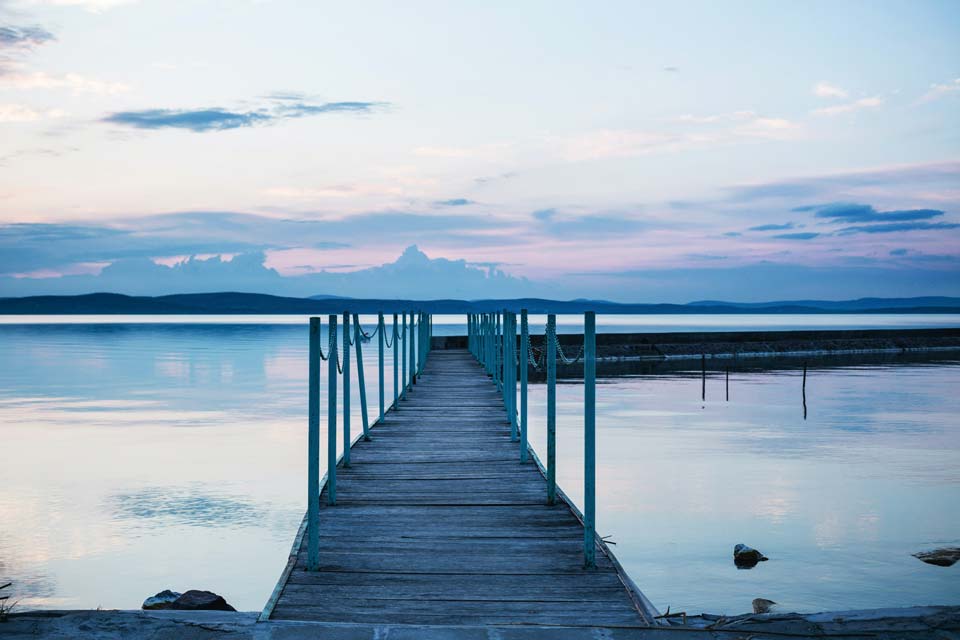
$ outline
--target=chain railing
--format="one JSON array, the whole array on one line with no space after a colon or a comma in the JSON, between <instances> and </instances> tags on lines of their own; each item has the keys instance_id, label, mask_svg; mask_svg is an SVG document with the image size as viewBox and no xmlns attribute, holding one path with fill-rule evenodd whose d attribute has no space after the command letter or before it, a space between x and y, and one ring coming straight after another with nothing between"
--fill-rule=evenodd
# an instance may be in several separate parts
<instances>
[{"instance_id":1,"label":"chain railing","mask_svg":"<svg viewBox=\"0 0 960 640\"><path fill-rule=\"evenodd\" d=\"M392 341L388 336L383 312L378 314L377 328L371 333L364 332L357 313L343 312L342 348L338 348L338 315L329 315L327 320L328 346L326 355L321 346L322 319L316 316L309 319L308 414L308 453L307 566L310 571L319 570L319 504L321 491L326 487L328 505L333 506L337 504L337 466L350 466L350 448L360 438L371 440L370 429L384 419L388 412L400 410L400 401L405 399L422 373L429 355L433 321L428 313L402 313L402 329L398 324L399 314L393 314ZM369 420L362 344L371 340L378 335L378 418L371 424ZM327 467L325 479L320 477L320 382L322 361L327 362ZM350 354L350 347L354 347L362 432L354 439L351 422L352 369ZM393 403L385 407L385 348L393 351ZM338 457L337 402L338 390L342 392L342 427L343 453Z\"/></svg>"},{"instance_id":2,"label":"chain railing","mask_svg":"<svg viewBox=\"0 0 960 640\"><path fill-rule=\"evenodd\" d=\"M595 410L596 400L596 331L595 312L586 312L584 316L584 338L575 356L571 357L566 354L557 335L556 314L548 315L539 352L530 339L527 310L520 310L519 347L517 343L517 314L504 309L504 312L473 314L467 316L468 349L484 368L503 397L504 406L510 426L512 439L519 442L520 463L526 463L530 454L539 462L528 443L528 376L530 367L537 371L546 370L546 422L547 448L546 465L541 466L547 481L547 505L556 504L558 492L556 480L556 370L558 362L569 366L583 360L584 372L584 510L582 516L584 528L584 566L596 567L596 529L595 524L596 466ZM519 411L517 393L518 372L519 376Z\"/></svg>"}]
</instances>

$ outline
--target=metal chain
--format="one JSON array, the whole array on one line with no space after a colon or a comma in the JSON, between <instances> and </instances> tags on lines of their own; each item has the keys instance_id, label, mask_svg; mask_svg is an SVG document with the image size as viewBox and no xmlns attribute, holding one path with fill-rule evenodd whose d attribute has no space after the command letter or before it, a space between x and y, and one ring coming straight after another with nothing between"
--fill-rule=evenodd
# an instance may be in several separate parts
<instances>
[{"instance_id":1,"label":"metal chain","mask_svg":"<svg viewBox=\"0 0 960 640\"><path fill-rule=\"evenodd\" d=\"M392 349L393 345L387 336L386 327L385 328L385 322L380 325L384 327L384 334L383 332L385 342L388 349ZM396 330L392 332L393 334L394 342L395 344L397 331Z\"/></svg>"},{"instance_id":2,"label":"metal chain","mask_svg":"<svg viewBox=\"0 0 960 640\"><path fill-rule=\"evenodd\" d=\"M329 357L334 359L339 373L343 374L342 364L339 356L339 352L337 346L337 340L335 335L330 331L329 352Z\"/></svg>"},{"instance_id":3,"label":"metal chain","mask_svg":"<svg viewBox=\"0 0 960 640\"><path fill-rule=\"evenodd\" d=\"M560 360L565 364L569 365L578 362L584 354L584 345L581 345L577 355L573 358L568 358L565 354L555 332L554 334L554 338L557 350L557 354Z\"/></svg>"},{"instance_id":4,"label":"metal chain","mask_svg":"<svg viewBox=\"0 0 960 640\"><path fill-rule=\"evenodd\" d=\"M368 334L359 323L359 316L358 319L355 323L359 330L362 337L367 341L371 340L377 333L380 329L380 323L378 322L377 327L373 332Z\"/></svg>"}]
</instances>

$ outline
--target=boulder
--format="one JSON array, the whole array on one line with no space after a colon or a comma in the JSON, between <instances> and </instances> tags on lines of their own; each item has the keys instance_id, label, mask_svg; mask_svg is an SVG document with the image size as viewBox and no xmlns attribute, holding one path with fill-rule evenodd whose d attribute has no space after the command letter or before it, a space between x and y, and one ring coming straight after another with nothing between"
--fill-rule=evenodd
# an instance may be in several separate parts
<instances>
[{"instance_id":1,"label":"boulder","mask_svg":"<svg viewBox=\"0 0 960 640\"><path fill-rule=\"evenodd\" d=\"M960 548L952 547L954 548L943 548L925 552L919 552L912 555L917 558L926 563L938 566L947 567L951 566L960 560Z\"/></svg>"},{"instance_id":2,"label":"boulder","mask_svg":"<svg viewBox=\"0 0 960 640\"><path fill-rule=\"evenodd\" d=\"M751 568L760 562L769 560L761 552L741 543L734 546L734 562L738 568Z\"/></svg>"},{"instance_id":3,"label":"boulder","mask_svg":"<svg viewBox=\"0 0 960 640\"><path fill-rule=\"evenodd\" d=\"M146 610L169 609L176 600L181 597L181 593L167 589L160 592L153 596L146 599L143 603L141 608Z\"/></svg>"},{"instance_id":4,"label":"boulder","mask_svg":"<svg viewBox=\"0 0 960 640\"><path fill-rule=\"evenodd\" d=\"M209 591L199 590L189 590L181 595L172 604L170 608L177 610L205 610L236 611L236 609L227 603L223 597Z\"/></svg>"},{"instance_id":5,"label":"boulder","mask_svg":"<svg viewBox=\"0 0 960 640\"><path fill-rule=\"evenodd\" d=\"M752 601L753 612L756 614L761 614L768 613L774 610L777 603L774 601L762 598L757 598Z\"/></svg>"}]
</instances>

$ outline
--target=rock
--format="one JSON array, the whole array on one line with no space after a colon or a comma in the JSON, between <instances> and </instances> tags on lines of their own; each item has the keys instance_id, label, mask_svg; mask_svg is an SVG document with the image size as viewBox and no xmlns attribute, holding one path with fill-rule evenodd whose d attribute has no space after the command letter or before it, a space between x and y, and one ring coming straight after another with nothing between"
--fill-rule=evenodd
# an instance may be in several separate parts
<instances>
[{"instance_id":1,"label":"rock","mask_svg":"<svg viewBox=\"0 0 960 640\"><path fill-rule=\"evenodd\" d=\"M223 597L209 591L199 590L188 590L173 602L170 608L177 610L206 610L235 611L237 610L227 603Z\"/></svg>"},{"instance_id":2,"label":"rock","mask_svg":"<svg viewBox=\"0 0 960 640\"><path fill-rule=\"evenodd\" d=\"M925 552L919 552L912 555L917 558L926 563L938 566L947 567L951 566L960 560L960 548L952 547L954 548L943 548Z\"/></svg>"},{"instance_id":3,"label":"rock","mask_svg":"<svg viewBox=\"0 0 960 640\"><path fill-rule=\"evenodd\" d=\"M160 592L153 596L146 599L143 603L141 608L145 610L170 609L172 605L182 594L168 589Z\"/></svg>"},{"instance_id":4,"label":"rock","mask_svg":"<svg viewBox=\"0 0 960 640\"><path fill-rule=\"evenodd\" d=\"M761 614L770 612L775 608L774 605L778 604L774 601L762 598L757 598L752 601L753 612L756 614Z\"/></svg>"},{"instance_id":5,"label":"rock","mask_svg":"<svg viewBox=\"0 0 960 640\"><path fill-rule=\"evenodd\" d=\"M745 545L741 543L736 545L734 549L734 562L738 568L744 568L748 569L753 567L759 562L769 560L761 552Z\"/></svg>"}]
</instances>

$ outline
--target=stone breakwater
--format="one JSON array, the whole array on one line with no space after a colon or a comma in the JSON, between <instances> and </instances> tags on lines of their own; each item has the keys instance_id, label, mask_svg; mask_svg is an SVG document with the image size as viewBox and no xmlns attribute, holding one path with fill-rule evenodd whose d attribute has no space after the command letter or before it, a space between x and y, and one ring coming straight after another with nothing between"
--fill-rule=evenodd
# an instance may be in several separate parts
<instances>
[{"instance_id":1,"label":"stone breakwater","mask_svg":"<svg viewBox=\"0 0 960 640\"><path fill-rule=\"evenodd\" d=\"M781 355L799 353L821 354L880 353L893 353L915 351L960 350L960 327L939 329L822 330L775 331L685 332L615 333L601 333L597 335L597 359L640 359L657 360L682 357L743 357L754 354L767 355ZM432 346L436 349L457 349L466 347L466 336L442 336L433 338ZM565 351L575 352L583 342L580 334L558 334L558 340ZM543 345L543 336L538 333L531 336L531 344L536 351Z\"/></svg>"},{"instance_id":2,"label":"stone breakwater","mask_svg":"<svg viewBox=\"0 0 960 640\"><path fill-rule=\"evenodd\" d=\"M822 366L841 363L841 357L871 358L921 358L960 359L960 328L935 329L829 330L617 333L601 333L597 335L598 375L611 375L651 372L643 367L648 364L658 371L662 370L692 368L692 360L706 359L708 369L726 368L736 362L745 367L765 368L764 359L770 364L779 359L798 361L801 357ZM466 348L465 336L442 336L432 338L433 349ZM582 334L560 334L557 338L566 354L575 355L582 344ZM565 365L558 363L558 377L568 378L582 375L582 364ZM535 356L539 356L544 337L541 332L531 335L531 345ZM531 370L531 380L540 380L541 374Z\"/></svg>"}]
</instances>

